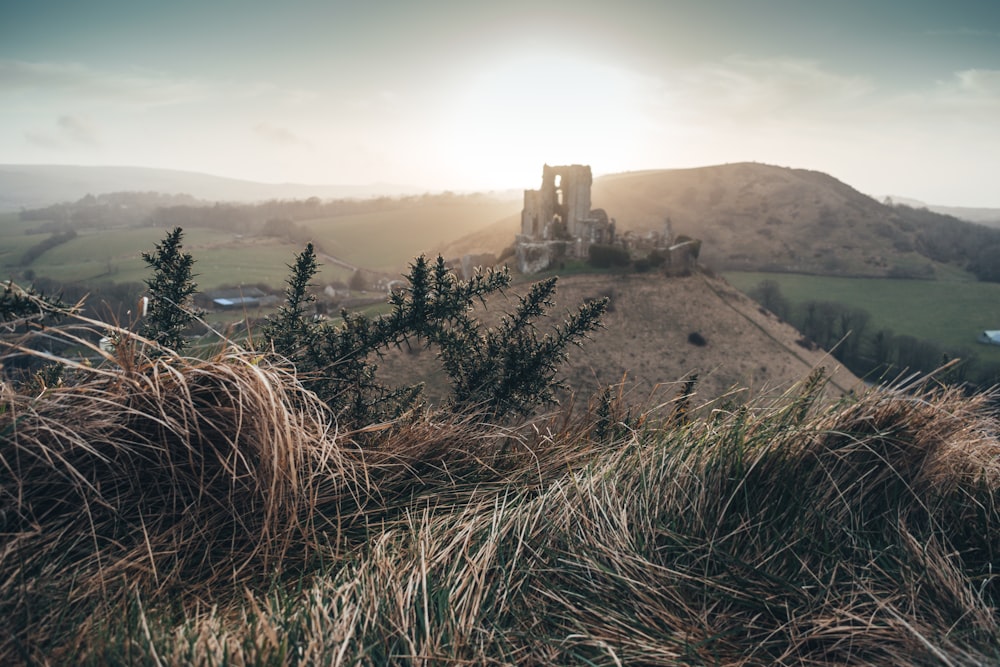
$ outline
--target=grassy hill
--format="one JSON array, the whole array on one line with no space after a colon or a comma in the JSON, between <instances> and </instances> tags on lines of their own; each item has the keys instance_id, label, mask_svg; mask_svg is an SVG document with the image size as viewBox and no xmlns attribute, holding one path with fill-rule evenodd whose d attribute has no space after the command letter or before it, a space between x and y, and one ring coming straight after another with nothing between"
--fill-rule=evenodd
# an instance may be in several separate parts
<instances>
[{"instance_id":1,"label":"grassy hill","mask_svg":"<svg viewBox=\"0 0 1000 667\"><path fill-rule=\"evenodd\" d=\"M155 356L124 346L97 364L69 363L67 382L28 392L0 384L0 540L1 663L10 664L579 664L593 665L762 664L995 664L1000 658L1000 594L994 568L1000 545L1000 428L988 397L912 387L868 390L833 403L820 400L815 376L781 397L684 409L683 401L633 410L612 399L588 411L559 411L519 423L490 424L467 414L413 414L396 422L344 429L284 362L233 346L208 359Z\"/></svg>"},{"instance_id":2,"label":"grassy hill","mask_svg":"<svg viewBox=\"0 0 1000 667\"><path fill-rule=\"evenodd\" d=\"M131 214L115 202L33 213L29 220L15 213L0 214L0 270L8 275L30 274L65 281L129 281L139 279L146 270L140 256L174 224L184 227L188 245L199 256L199 285L206 290L222 285L265 283L274 287L282 287L288 261L311 239L324 253L352 266L397 277L414 257L508 216L520 206L513 199L489 196L430 195L415 197L348 202L341 206L282 206L281 202L266 206L215 206L203 201L197 205L167 208L134 208ZM76 235L28 261L24 261L27 251L68 229ZM261 232L268 221L276 218L288 221L296 233L275 236ZM346 280L352 272L327 261L320 276L323 281ZM97 215L112 216L112 222L103 222ZM286 208L294 208L293 214L283 215Z\"/></svg>"},{"instance_id":3,"label":"grassy hill","mask_svg":"<svg viewBox=\"0 0 1000 667\"><path fill-rule=\"evenodd\" d=\"M617 221L619 231L662 230L667 218L673 232L703 239L701 261L716 270L754 270L846 276L896 277L934 277L936 272L962 271L961 260L944 252L955 241L937 233L957 226L956 235L984 228L929 211L883 204L828 175L819 172L753 163L740 163L689 169L643 171L608 175L595 179L592 190L593 206L605 209ZM449 252L479 248L495 252L511 243L520 223L512 217L473 237L465 238Z\"/></svg>"},{"instance_id":4,"label":"grassy hill","mask_svg":"<svg viewBox=\"0 0 1000 667\"><path fill-rule=\"evenodd\" d=\"M610 307L601 330L591 334L583 348L572 350L560 376L582 401L612 385L620 385L627 405L643 404L651 400L671 400L691 374L697 374L696 401L708 402L735 392L734 401L780 394L821 365L832 374L831 395L840 395L858 387L860 381L821 350L810 350L797 343L802 335L721 279L701 272L685 278L667 278L657 274L585 274L560 277L556 293L557 306L552 313L553 321L561 320L566 312L585 300L609 296ZM380 364L383 371L397 382L418 381L428 382L428 393L433 399L443 396L445 377L433 353L416 349L391 354ZM489 304L492 310L505 308L494 299Z\"/></svg>"},{"instance_id":5,"label":"grassy hill","mask_svg":"<svg viewBox=\"0 0 1000 667\"><path fill-rule=\"evenodd\" d=\"M371 269L398 272L420 253L431 253L436 245L443 244L466 235L473 229L480 229L497 220L507 218L520 209L520 202L509 199L455 197L451 202L447 197L436 197L425 201L400 200L398 207L388 208L374 212L303 220L302 225L312 234L313 238L327 253L350 260L354 264Z\"/></svg>"},{"instance_id":6,"label":"grassy hill","mask_svg":"<svg viewBox=\"0 0 1000 667\"><path fill-rule=\"evenodd\" d=\"M990 284L971 282L969 252L990 248L992 231L925 210L883 204L830 177L817 172L746 163L693 169L634 172L604 176L594 182L592 202L616 217L620 230L661 229L668 216L673 233L703 238L701 263L713 269L774 276L783 284L812 287L808 296L795 289L796 300L830 300L837 294L852 298L847 304L878 309L872 316L877 325L897 333L925 337L953 350L970 346L978 330L991 327ZM176 207L162 218L185 226L188 245L198 258L198 283L204 291L226 284L283 284L287 264L308 239L317 242L322 253L320 283L349 280L352 266L396 278L416 254L440 252L449 258L486 250L498 254L511 244L518 227L521 200L510 196L441 194L336 204L311 202L221 208L202 204ZM136 281L147 271L139 256L166 230L148 226L150 211L129 220L118 205L114 227L69 225L77 234L25 263L19 259L66 227L68 218L24 221L14 215L0 216L0 270L9 275L33 274L68 281ZM920 282L903 283L904 294L888 308L839 289L834 282L796 280L791 277L801 273L862 281L852 294L872 297L898 283L864 281L916 277L950 281L922 288ZM620 360L599 372L600 384L631 366L618 352L601 358ZM690 370L673 363L643 386L680 379ZM261 231L275 220L285 220L289 233L266 234ZM998 352L976 348L975 353L987 362L1000 359ZM973 307L959 308L970 294L982 295ZM638 348L656 338L651 334L626 348Z\"/></svg>"}]
</instances>

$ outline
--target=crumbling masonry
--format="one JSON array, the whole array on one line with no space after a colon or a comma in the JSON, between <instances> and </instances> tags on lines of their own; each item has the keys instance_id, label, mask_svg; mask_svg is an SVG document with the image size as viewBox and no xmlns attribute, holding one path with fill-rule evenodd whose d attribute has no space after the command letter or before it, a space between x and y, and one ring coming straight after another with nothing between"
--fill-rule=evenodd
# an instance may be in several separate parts
<instances>
[{"instance_id":1,"label":"crumbling masonry","mask_svg":"<svg viewBox=\"0 0 1000 667\"><path fill-rule=\"evenodd\" d=\"M554 166L544 165L541 188L537 190L525 190L520 234L516 238L515 248L518 267L522 273L534 273L556 265L565 258L585 259L592 244L609 244L615 241L615 220L609 218L603 209L591 210L591 187L593 179L590 166L584 165Z\"/></svg>"}]
</instances>

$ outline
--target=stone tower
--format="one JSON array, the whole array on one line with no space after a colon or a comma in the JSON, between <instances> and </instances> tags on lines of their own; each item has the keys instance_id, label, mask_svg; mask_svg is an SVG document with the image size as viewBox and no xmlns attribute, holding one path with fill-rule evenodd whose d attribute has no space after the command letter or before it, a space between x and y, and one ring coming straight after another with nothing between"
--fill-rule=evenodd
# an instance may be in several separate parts
<instances>
[{"instance_id":1,"label":"stone tower","mask_svg":"<svg viewBox=\"0 0 1000 667\"><path fill-rule=\"evenodd\" d=\"M529 239L540 240L548 240L551 236L554 222L562 223L561 227L569 237L574 238L582 234L581 221L588 219L591 209L591 187L593 179L590 165L550 166L544 164L541 189L535 190L525 190L521 234Z\"/></svg>"}]
</instances>

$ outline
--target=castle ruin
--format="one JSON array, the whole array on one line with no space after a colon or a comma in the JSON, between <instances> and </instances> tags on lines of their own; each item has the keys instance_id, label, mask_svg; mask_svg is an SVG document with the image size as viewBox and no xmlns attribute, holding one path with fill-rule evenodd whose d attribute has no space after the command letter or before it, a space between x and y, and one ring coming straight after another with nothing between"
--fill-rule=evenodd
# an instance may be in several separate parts
<instances>
[{"instance_id":1,"label":"castle ruin","mask_svg":"<svg viewBox=\"0 0 1000 667\"><path fill-rule=\"evenodd\" d=\"M593 179L590 165L550 166L544 164L541 189L525 190L520 233L516 238L515 247L518 269L523 273L533 273L544 270L567 258L586 259L591 244L612 244L615 239L615 220L609 218L603 209L591 210L591 187Z\"/></svg>"}]
</instances>

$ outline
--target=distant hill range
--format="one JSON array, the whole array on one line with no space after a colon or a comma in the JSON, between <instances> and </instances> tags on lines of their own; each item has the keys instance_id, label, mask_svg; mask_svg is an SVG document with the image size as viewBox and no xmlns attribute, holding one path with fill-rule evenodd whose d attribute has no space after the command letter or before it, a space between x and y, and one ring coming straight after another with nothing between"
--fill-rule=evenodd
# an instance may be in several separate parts
<instances>
[{"instance_id":1,"label":"distant hill range","mask_svg":"<svg viewBox=\"0 0 1000 667\"><path fill-rule=\"evenodd\" d=\"M227 178L193 172L141 167L41 165L0 165L0 212L37 208L58 203L76 201L85 196L116 192L155 192L167 194L187 194L199 199L212 201L251 202L275 199L342 198L363 198L386 195L418 194L423 191L412 187L380 183L362 186L272 184Z\"/></svg>"},{"instance_id":2,"label":"distant hill range","mask_svg":"<svg viewBox=\"0 0 1000 667\"><path fill-rule=\"evenodd\" d=\"M601 176L592 183L592 204L617 220L618 231L669 231L702 239L701 263L716 270L758 270L853 276L932 278L944 267L971 271L983 279L1000 279L1000 211L988 209L934 209L903 198L877 200L824 173L752 163L740 163L698 168L631 172ZM0 165L0 210L28 209L110 192L183 193L205 201L249 202L317 198L323 200L409 194L403 186L321 186L263 184L179 171L122 167L93 167ZM474 200L465 201L461 219L443 231L419 197L395 201L392 207L381 207L375 220L357 216L351 222L372 230L406 230L409 241L393 240L398 256L383 265L392 267L420 253L442 253L447 259L482 253L500 254L512 244L520 224L520 192L504 192L482 200L481 211ZM371 257L385 242L385 233L362 235L357 248L338 238L338 256ZM334 224L347 225L347 217L332 218L329 211L317 221L291 214L285 216L307 227L335 232ZM498 198L511 205L497 208Z\"/></svg>"},{"instance_id":3,"label":"distant hill range","mask_svg":"<svg viewBox=\"0 0 1000 667\"><path fill-rule=\"evenodd\" d=\"M883 199L884 203L900 204L915 208L925 208L934 212L983 225L1000 228L1000 209L996 208L949 206L932 205L919 200L896 196L888 196Z\"/></svg>"}]
</instances>

